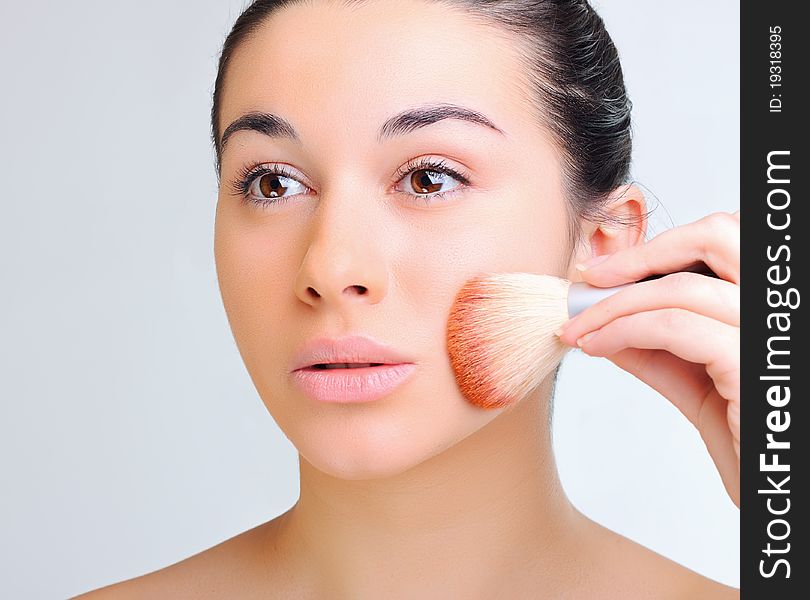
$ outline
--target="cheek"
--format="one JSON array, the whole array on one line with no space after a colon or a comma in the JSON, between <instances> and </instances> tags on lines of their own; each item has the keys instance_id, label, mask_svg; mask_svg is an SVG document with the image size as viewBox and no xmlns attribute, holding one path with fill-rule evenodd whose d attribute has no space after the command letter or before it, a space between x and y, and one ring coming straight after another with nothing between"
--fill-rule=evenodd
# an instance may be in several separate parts
<instances>
[{"instance_id":1,"label":"cheek","mask_svg":"<svg viewBox=\"0 0 810 600\"><path fill-rule=\"evenodd\" d=\"M523 272L564 275L567 261L567 213L562 199L553 192L538 193L516 188L508 188L496 194L479 192L466 198L468 205L457 211L449 210L442 217L422 221L403 234L408 241L392 268L400 283L410 311L421 316L423 321L432 323L431 330L443 328L457 292L469 278L484 272Z\"/></svg>"},{"instance_id":2,"label":"cheek","mask_svg":"<svg viewBox=\"0 0 810 600\"><path fill-rule=\"evenodd\" d=\"M270 232L268 228L238 218L231 209L217 209L214 244L217 276L224 306L235 340L248 370L256 383L256 375L268 369L268 357L290 355L282 325L287 307L294 298L290 287L295 266L291 251L291 242L278 235L284 235L275 228ZM285 368L284 360L273 363L280 369Z\"/></svg>"},{"instance_id":3,"label":"cheek","mask_svg":"<svg viewBox=\"0 0 810 600\"><path fill-rule=\"evenodd\" d=\"M450 362L446 339L448 319L457 293L468 279L485 272L524 272L562 276L567 258L567 212L561 198L551 193L544 197L531 196L524 190L510 189L500 194L472 199L469 204L458 210L448 210L441 215L431 215L402 233L402 239L408 240L391 268L399 284L397 294L402 296L401 318L410 320L424 337L422 347L429 349L431 371L424 381L431 381L439 395L451 410L461 402L466 402L458 389Z\"/></svg>"},{"instance_id":4,"label":"cheek","mask_svg":"<svg viewBox=\"0 0 810 600\"><path fill-rule=\"evenodd\" d=\"M509 189L508 196L504 197L502 210L492 212L488 217L488 226L495 232L487 240L486 248L481 249L481 254L486 256L487 268L497 271L517 271L562 276L565 272L564 266L567 262L567 236L568 216L565 203L555 189L516 189Z\"/></svg>"}]
</instances>

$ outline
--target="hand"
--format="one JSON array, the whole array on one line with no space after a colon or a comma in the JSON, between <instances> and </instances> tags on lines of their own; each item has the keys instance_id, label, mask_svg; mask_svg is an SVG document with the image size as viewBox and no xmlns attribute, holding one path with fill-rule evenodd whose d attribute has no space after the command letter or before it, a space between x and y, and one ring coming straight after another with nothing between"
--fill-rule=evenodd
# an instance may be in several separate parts
<instances>
[{"instance_id":1,"label":"hand","mask_svg":"<svg viewBox=\"0 0 810 600\"><path fill-rule=\"evenodd\" d=\"M740 224L738 211L733 214L716 213L692 223L665 231L646 243L624 249L577 266L584 280L595 286L608 287L639 280L653 273L671 273L701 260L718 275L717 279L690 272L676 273L628 287L593 305L565 323L558 334L564 343L578 346L587 354L606 358L651 386L672 402L698 430L734 504L739 507L740 485Z\"/></svg>"}]
</instances>

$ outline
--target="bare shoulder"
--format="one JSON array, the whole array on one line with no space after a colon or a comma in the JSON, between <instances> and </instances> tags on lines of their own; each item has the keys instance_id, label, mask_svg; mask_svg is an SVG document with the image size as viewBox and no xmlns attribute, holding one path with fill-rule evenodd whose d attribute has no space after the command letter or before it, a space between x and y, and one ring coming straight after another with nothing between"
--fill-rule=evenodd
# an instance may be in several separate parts
<instances>
[{"instance_id":1,"label":"bare shoulder","mask_svg":"<svg viewBox=\"0 0 810 600\"><path fill-rule=\"evenodd\" d=\"M740 597L740 590L735 588L710 579L700 575L696 575L702 580L694 582L688 589L683 589L682 598L701 598L723 600L738 600Z\"/></svg>"},{"instance_id":2,"label":"bare shoulder","mask_svg":"<svg viewBox=\"0 0 810 600\"><path fill-rule=\"evenodd\" d=\"M632 540L600 525L594 524L598 530L596 549L605 558L600 560L602 567L613 574L602 579L602 590L606 582L617 597L628 597L649 598L725 600L738 599L740 595L739 589L721 583L698 573Z\"/></svg>"},{"instance_id":3,"label":"bare shoulder","mask_svg":"<svg viewBox=\"0 0 810 600\"><path fill-rule=\"evenodd\" d=\"M76 596L71 600L123 600L149 598L198 599L232 597L248 598L262 595L267 598L266 586L257 581L257 574L261 574L266 582L271 583L276 575L273 568L274 562L268 551L268 546L264 543L274 528L275 519L243 532L216 545L173 564L152 572L103 587Z\"/></svg>"}]
</instances>

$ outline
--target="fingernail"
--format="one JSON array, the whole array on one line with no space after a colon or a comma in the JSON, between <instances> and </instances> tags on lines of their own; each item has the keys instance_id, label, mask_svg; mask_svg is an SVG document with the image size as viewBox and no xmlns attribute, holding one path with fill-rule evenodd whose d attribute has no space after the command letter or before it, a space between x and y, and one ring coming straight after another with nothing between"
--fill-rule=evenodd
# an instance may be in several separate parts
<instances>
[{"instance_id":1,"label":"fingernail","mask_svg":"<svg viewBox=\"0 0 810 600\"><path fill-rule=\"evenodd\" d=\"M575 268L580 271L584 271L585 270L593 267L607 260L612 254L607 254L594 257L582 263L575 264Z\"/></svg>"},{"instance_id":2,"label":"fingernail","mask_svg":"<svg viewBox=\"0 0 810 600\"><path fill-rule=\"evenodd\" d=\"M561 324L559 328L555 333L558 337L563 335L565 332L573 322L575 319L575 317L571 318L570 318Z\"/></svg>"},{"instance_id":3,"label":"fingernail","mask_svg":"<svg viewBox=\"0 0 810 600\"><path fill-rule=\"evenodd\" d=\"M578 347L581 347L593 338L597 333L596 331L587 334L579 338L576 343Z\"/></svg>"}]
</instances>

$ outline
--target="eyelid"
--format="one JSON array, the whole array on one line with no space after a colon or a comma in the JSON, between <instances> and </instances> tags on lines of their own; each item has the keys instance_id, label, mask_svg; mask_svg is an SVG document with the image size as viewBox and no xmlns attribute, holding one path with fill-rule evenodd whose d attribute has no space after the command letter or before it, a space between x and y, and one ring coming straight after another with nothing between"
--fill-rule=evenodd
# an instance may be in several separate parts
<instances>
[{"instance_id":1,"label":"eyelid","mask_svg":"<svg viewBox=\"0 0 810 600\"><path fill-rule=\"evenodd\" d=\"M310 189L312 189L308 182L306 177L297 169L290 164L286 163L272 161L265 163L260 163L255 165L250 173L263 175L269 173L280 175L294 180Z\"/></svg>"},{"instance_id":2,"label":"eyelid","mask_svg":"<svg viewBox=\"0 0 810 600\"><path fill-rule=\"evenodd\" d=\"M441 172L445 172L465 183L469 183L469 175L464 168L457 168L449 164L444 157L429 155L423 155L408 160L404 165L398 168L394 175L396 182L400 182L401 178L415 170L421 169Z\"/></svg>"}]
</instances>

